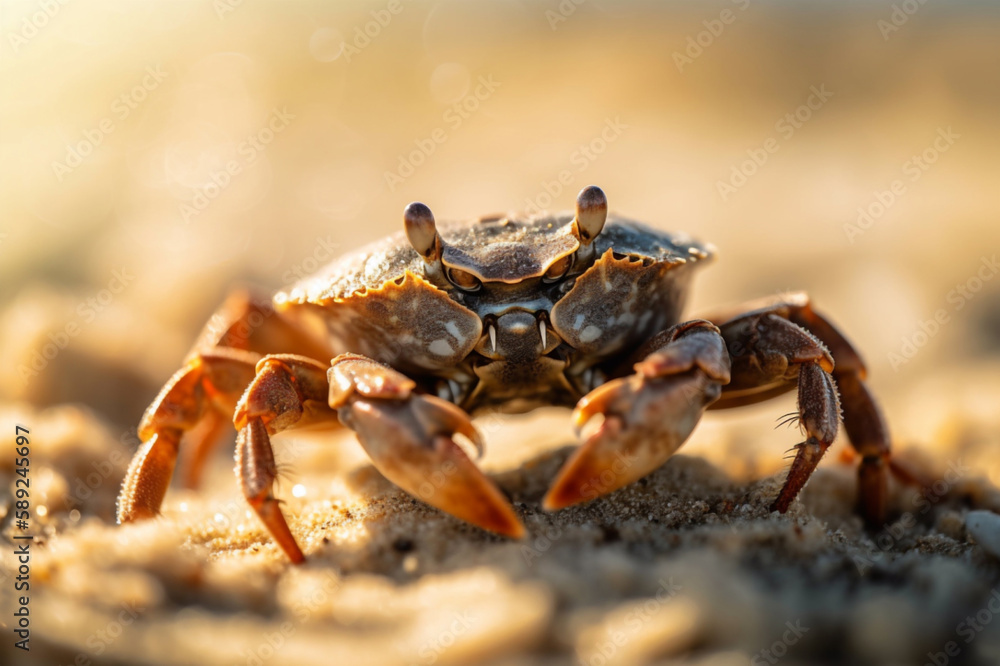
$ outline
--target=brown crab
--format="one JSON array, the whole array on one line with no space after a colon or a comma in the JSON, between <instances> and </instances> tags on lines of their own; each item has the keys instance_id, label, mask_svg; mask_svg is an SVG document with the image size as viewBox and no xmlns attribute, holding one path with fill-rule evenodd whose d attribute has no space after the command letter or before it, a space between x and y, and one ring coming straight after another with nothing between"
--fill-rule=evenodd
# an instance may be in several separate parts
<instances>
[{"instance_id":1,"label":"brown crab","mask_svg":"<svg viewBox=\"0 0 1000 666\"><path fill-rule=\"evenodd\" d=\"M890 462L889 434L878 406L866 386L864 363L845 337L800 294L755 303L730 313L681 322L681 310L693 271L712 256L712 249L693 240L608 215L603 191L592 185L579 193L574 214L530 218L493 217L438 230L429 208L416 202L404 209L405 238L401 233L347 256L273 298L273 307L258 305L246 293L233 296L210 321L191 354L145 413L138 432L143 442L129 470L119 498L118 520L123 523L157 515L183 440L191 449L188 483L195 483L208 452L231 416L237 430L236 471L243 494L293 563L305 560L271 492L277 474L270 437L285 430L335 418L354 431L377 469L400 488L465 521L513 538L525 531L507 499L455 442L456 434L482 445L469 415L490 408L520 413L546 404L573 407L578 430L598 414L604 420L562 468L542 504L551 511L601 496L643 477L663 464L689 436L704 411L752 404L798 388L798 419L805 434L773 509L785 513L836 436L841 416L851 442L860 455L860 509L870 524L883 522L889 470L901 471ZM434 493L419 492L432 474L447 465Z\"/></svg>"}]
</instances>

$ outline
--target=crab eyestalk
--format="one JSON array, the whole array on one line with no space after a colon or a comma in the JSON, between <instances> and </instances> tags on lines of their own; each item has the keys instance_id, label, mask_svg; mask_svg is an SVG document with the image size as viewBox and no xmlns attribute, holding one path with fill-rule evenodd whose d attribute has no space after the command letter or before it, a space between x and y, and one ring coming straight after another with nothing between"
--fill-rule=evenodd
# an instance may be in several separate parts
<instances>
[{"instance_id":1,"label":"crab eyestalk","mask_svg":"<svg viewBox=\"0 0 1000 666\"><path fill-rule=\"evenodd\" d=\"M442 255L443 251L443 242L436 229L436 224L433 214L425 204L418 202L412 202L404 210L404 225L407 237L412 247L423 259L425 263L425 273L430 277L443 275Z\"/></svg>"},{"instance_id":2,"label":"crab eyestalk","mask_svg":"<svg viewBox=\"0 0 1000 666\"><path fill-rule=\"evenodd\" d=\"M608 207L606 195L599 187L592 185L581 190L577 197L575 215L572 225L572 230L580 242L579 255L588 264L594 260L596 252L594 241L603 229L607 219L607 213Z\"/></svg>"}]
</instances>

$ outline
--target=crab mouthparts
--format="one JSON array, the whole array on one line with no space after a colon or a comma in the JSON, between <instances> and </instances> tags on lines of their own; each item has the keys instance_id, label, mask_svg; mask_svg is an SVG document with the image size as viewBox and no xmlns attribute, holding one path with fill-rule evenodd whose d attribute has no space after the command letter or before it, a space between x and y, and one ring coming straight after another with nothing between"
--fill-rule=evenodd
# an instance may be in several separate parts
<instances>
[{"instance_id":1,"label":"crab mouthparts","mask_svg":"<svg viewBox=\"0 0 1000 666\"><path fill-rule=\"evenodd\" d=\"M525 360L547 354L553 350L559 343L558 337L551 334L547 321L548 315L544 312L531 312L523 310L506 312L498 317L489 317L485 323L487 333L480 344L478 351L485 356L497 360L503 359L512 360Z\"/></svg>"}]
</instances>

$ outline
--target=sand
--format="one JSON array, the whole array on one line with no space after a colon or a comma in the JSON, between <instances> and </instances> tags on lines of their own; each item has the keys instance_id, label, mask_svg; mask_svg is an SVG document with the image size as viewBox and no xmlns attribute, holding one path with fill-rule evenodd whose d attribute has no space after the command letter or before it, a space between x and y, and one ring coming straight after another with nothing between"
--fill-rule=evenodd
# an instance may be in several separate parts
<instances>
[{"instance_id":1,"label":"sand","mask_svg":"<svg viewBox=\"0 0 1000 666\"><path fill-rule=\"evenodd\" d=\"M507 541L450 518L397 490L369 465L348 433L315 433L282 438L278 446L285 471L279 488L291 526L309 558L303 567L290 566L239 497L225 453L215 460L204 490L196 492L172 489L160 520L123 527L113 525L113 505L131 443L83 408L7 405L0 418L5 433L15 422L31 425L34 500L47 512L33 517L31 659L3 648L13 663L240 664L632 664L859 663L888 664L931 663L935 653L950 663L992 663L1000 654L1000 622L990 622L1000 605L1000 563L970 537L965 522L970 510L1000 511L1000 493L976 470L995 447L995 434L969 423L942 433L937 451L951 450L953 458L908 447L899 458L939 475L942 482L928 498L893 484L893 521L877 534L866 533L852 510L855 481L844 443L834 448L789 515L770 514L766 508L780 486L782 472L748 479L745 471L759 463L730 453L739 443L739 418L704 423L688 454L680 453L648 478L596 502L550 514L539 510L540 498L572 447L562 410L485 422L489 452L482 462L510 497L531 534L522 542ZM11 461L4 460L5 507L10 506ZM705 458L742 460L728 471ZM9 547L2 558L5 576L14 575ZM776 429L773 439L788 441L793 433Z\"/></svg>"},{"instance_id":2,"label":"sand","mask_svg":"<svg viewBox=\"0 0 1000 666\"><path fill-rule=\"evenodd\" d=\"M65 3L25 46L10 42L45 2L5 2L0 155L0 530L0 664L336 664L706 664L1000 664L999 579L995 526L979 512L1000 510L1000 280L993 279L1000 236L997 191L1000 17L989 3L924 3L897 31L879 31L899 3L732 2L734 22L689 65L676 60L724 9L699 3L409 1L359 54L342 49L387 2L125 2ZM120 528L113 524L114 503L143 409L175 370L207 317L234 285L280 289L339 254L400 230L404 205L423 200L441 222L530 207L565 210L591 182L605 189L612 211L717 245L720 260L696 279L688 315L788 290L806 289L865 355L900 458L943 479L930 502L894 484L891 524L867 534L853 511L856 476L842 437L787 516L767 513L800 433L773 427L794 397L706 418L680 453L647 479L591 504L547 515L539 500L575 443L565 411L479 422L488 440L483 465L511 497L531 536L522 543L503 540L451 519L394 489L368 463L348 434L287 434L275 440L283 470L278 492L309 562L289 567L236 490L231 447L220 450L199 493L172 488L157 521ZM13 451L8 445L17 422L31 429L31 653L13 649ZM98 130L102 141L69 175L53 169ZM244 142L270 129L276 109L296 117L248 157ZM806 106L814 87L834 93L818 110ZM220 191L219 174L235 160L241 171ZM912 157L929 153L934 165L913 175ZM795 112L810 118L789 135L783 120ZM482 79L501 84L484 100L474 96ZM167 76L137 91L152 66ZM454 123L457 103L479 107ZM758 170L751 157L779 145ZM939 150L941 132L960 135ZM733 193L719 190L751 172Z\"/></svg>"}]
</instances>

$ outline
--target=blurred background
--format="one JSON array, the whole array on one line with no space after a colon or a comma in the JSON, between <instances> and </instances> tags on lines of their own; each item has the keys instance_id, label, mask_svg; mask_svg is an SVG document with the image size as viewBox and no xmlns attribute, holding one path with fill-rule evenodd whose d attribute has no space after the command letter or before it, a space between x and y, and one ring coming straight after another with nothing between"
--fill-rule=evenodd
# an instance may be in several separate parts
<instances>
[{"instance_id":1,"label":"blurred background","mask_svg":"<svg viewBox=\"0 0 1000 666\"><path fill-rule=\"evenodd\" d=\"M235 283L282 288L345 251L401 229L401 210L411 200L427 202L439 220L458 220L493 212L572 208L576 192L592 182L606 190L613 211L666 229L686 231L719 247L719 258L697 280L690 313L790 290L804 289L858 344L900 443L934 450L940 440L994 444L1000 363L1000 167L1000 6L990 2L794 2L790 0L671 2L601 0L374 2L119 1L3 0L0 11L0 400L21 410L80 403L115 433L129 433L163 381L175 370L202 323ZM768 405L711 416L691 448L719 464L760 449L765 472L778 471L789 434L774 442L774 417L790 410ZM1000 483L1000 459L976 447L969 460L977 471ZM727 450L712 447L712 434L738 423L741 434Z\"/></svg>"},{"instance_id":2,"label":"blurred background","mask_svg":"<svg viewBox=\"0 0 1000 666\"><path fill-rule=\"evenodd\" d=\"M75 400L94 403L116 420L134 423L154 386L174 368L199 326L235 281L281 287L338 254L401 228L401 209L413 199L428 202L439 219L461 219L497 211L571 208L576 191L593 182L606 189L613 210L667 229L683 230L719 246L719 260L699 278L691 311L786 290L807 289L864 350L878 389L917 382L940 363L995 354L1000 346L1000 281L974 281L981 266L1000 246L996 190L1000 103L1000 8L991 3L609 2L406 2L392 3L105 2L89 4L4 1L0 158L0 295L10 315L3 319L1 394L42 404ZM40 372L29 363L51 332L79 320L72 343ZM87 355L112 357L121 376L85 377ZM123 269L132 280L95 307L88 305ZM925 341L920 326L941 308L950 320ZM968 298L952 291L972 280Z\"/></svg>"}]
</instances>

